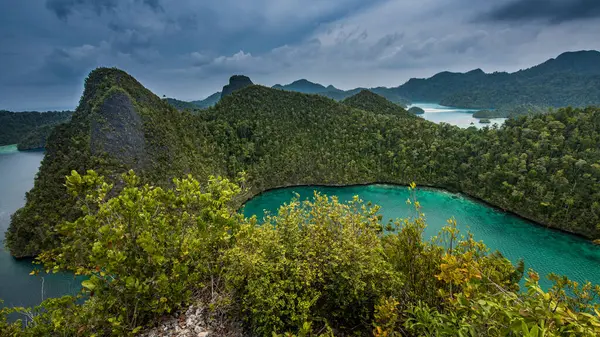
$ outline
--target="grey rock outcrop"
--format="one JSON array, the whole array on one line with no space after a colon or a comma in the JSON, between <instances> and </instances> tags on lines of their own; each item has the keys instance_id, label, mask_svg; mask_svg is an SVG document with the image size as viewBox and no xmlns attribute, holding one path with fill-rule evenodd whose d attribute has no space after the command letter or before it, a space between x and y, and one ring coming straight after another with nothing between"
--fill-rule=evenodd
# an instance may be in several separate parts
<instances>
[{"instance_id":1,"label":"grey rock outcrop","mask_svg":"<svg viewBox=\"0 0 600 337\"><path fill-rule=\"evenodd\" d=\"M248 86L253 85L253 83L250 79L249 77L242 75L235 75L230 78L229 83L228 85L224 86L221 94L221 98L222 98L233 93L234 91L239 90Z\"/></svg>"}]
</instances>

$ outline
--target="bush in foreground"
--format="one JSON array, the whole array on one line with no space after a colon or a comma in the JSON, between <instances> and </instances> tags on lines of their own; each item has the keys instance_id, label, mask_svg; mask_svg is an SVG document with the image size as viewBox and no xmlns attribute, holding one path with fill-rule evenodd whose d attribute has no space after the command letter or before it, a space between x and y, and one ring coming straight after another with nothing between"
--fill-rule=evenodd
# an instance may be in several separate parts
<instances>
[{"instance_id":1,"label":"bush in foreground","mask_svg":"<svg viewBox=\"0 0 600 337\"><path fill-rule=\"evenodd\" d=\"M318 194L310 201L293 200L260 225L256 218L244 219L231 207L232 198L242 189L228 180L212 177L204 187L191 177L173 180L173 188L164 189L141 184L132 171L122 176L122 187L117 191L92 170L83 175L73 172L67 179L67 189L78 201L84 216L58 226L63 241L60 248L44 252L39 258L48 271L66 270L88 276L80 296L49 299L34 309L17 308L0 310L0 336L110 336L134 335L161 317L188 304L204 292L224 300L211 306L206 310L226 310L225 314L243 321L247 332L254 335L340 336L359 335L390 336L597 336L600 332L599 286L583 285L552 275L555 286L546 292L538 284L539 276L530 270L524 291L518 285L523 273L523 264L513 265L498 253L490 253L484 244L458 232L456 221L451 220L436 238L425 242L422 236L426 223L415 194L408 202L414 206L414 213L410 218L383 225L377 207L364 204L357 198L347 203ZM26 315L26 322L7 323L7 315L15 312Z\"/></svg>"}]
</instances>

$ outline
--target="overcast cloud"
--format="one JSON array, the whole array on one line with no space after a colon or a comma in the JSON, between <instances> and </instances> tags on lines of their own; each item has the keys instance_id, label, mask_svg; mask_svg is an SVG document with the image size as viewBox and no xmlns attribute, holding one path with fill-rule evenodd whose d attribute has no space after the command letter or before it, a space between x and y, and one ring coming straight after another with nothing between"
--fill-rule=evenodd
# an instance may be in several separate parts
<instances>
[{"instance_id":1,"label":"overcast cloud","mask_svg":"<svg viewBox=\"0 0 600 337\"><path fill-rule=\"evenodd\" d=\"M302 78L347 89L359 86L397 86L412 77L428 77L442 70L463 71L480 68L487 72L519 70L544 61L566 51L600 49L600 2L596 0L516 0L479 1L469 0L247 0L42 0L30 1L0 0L0 108L10 110L75 108L81 94L85 76L97 66L115 66L126 70L157 94L187 100L201 99L222 88L231 74L247 74L256 83L270 85L289 82Z\"/></svg>"}]
</instances>

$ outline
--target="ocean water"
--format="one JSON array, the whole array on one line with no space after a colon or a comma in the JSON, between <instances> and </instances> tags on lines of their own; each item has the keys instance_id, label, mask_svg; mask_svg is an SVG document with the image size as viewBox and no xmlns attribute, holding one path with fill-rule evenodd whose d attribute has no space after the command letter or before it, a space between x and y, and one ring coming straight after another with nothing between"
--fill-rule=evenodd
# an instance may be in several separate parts
<instances>
[{"instance_id":1,"label":"ocean water","mask_svg":"<svg viewBox=\"0 0 600 337\"><path fill-rule=\"evenodd\" d=\"M498 118L490 119L491 123L489 124L485 124L479 123L479 119L473 117L472 114L480 109L463 109L444 106L433 103L422 103L416 102L408 107L416 106L421 108L426 112L420 116L423 118L436 123L442 123L442 122L458 126L462 128L466 128L474 125L477 128L482 128L486 126L492 126L493 124L502 125L506 119L504 118Z\"/></svg>"},{"instance_id":2,"label":"ocean water","mask_svg":"<svg viewBox=\"0 0 600 337\"><path fill-rule=\"evenodd\" d=\"M526 272L530 267L541 275L540 284L546 288L552 284L544 277L550 273L566 275L573 280L581 282L588 280L600 285L600 247L576 236L543 227L508 213L496 209L461 195L433 189L418 189L417 197L423 208L428 226L424 232L425 240L437 235L448 219L455 217L461 232L471 231L477 241L482 241L493 250L497 250L514 263L523 258ZM342 200L351 200L354 195L358 195L361 199L381 206L380 213L386 222L390 219L410 217L414 212L406 203L410 193L406 187L387 185L369 185L367 186L335 187L293 187L268 191L255 197L246 203L243 210L244 214L249 217L255 214L260 220L264 215L264 211L275 213L280 206L293 198L297 192L303 200L312 196L315 190L326 195L336 195Z\"/></svg>"},{"instance_id":3,"label":"ocean water","mask_svg":"<svg viewBox=\"0 0 600 337\"><path fill-rule=\"evenodd\" d=\"M48 274L42 273L38 276L32 276L28 274L35 268L31 260L15 260L1 244L0 249L0 299L4 301L3 306L35 306L41 302L43 298L54 297L75 293L80 289L79 282L70 274L61 273L57 274ZM10 224L10 216L25 203L25 194L33 187L34 179L44 155L42 151L17 152L15 145L0 147L0 240L3 244L5 232Z\"/></svg>"}]
</instances>

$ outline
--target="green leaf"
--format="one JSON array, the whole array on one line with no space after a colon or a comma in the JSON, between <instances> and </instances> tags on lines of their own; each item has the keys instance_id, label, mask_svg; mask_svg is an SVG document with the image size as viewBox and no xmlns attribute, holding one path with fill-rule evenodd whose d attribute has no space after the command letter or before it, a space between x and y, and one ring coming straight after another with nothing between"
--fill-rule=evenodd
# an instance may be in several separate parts
<instances>
[{"instance_id":1,"label":"green leaf","mask_svg":"<svg viewBox=\"0 0 600 337\"><path fill-rule=\"evenodd\" d=\"M81 285L85 288L91 291L93 291L96 287L96 285L90 280L85 280L81 282Z\"/></svg>"}]
</instances>

